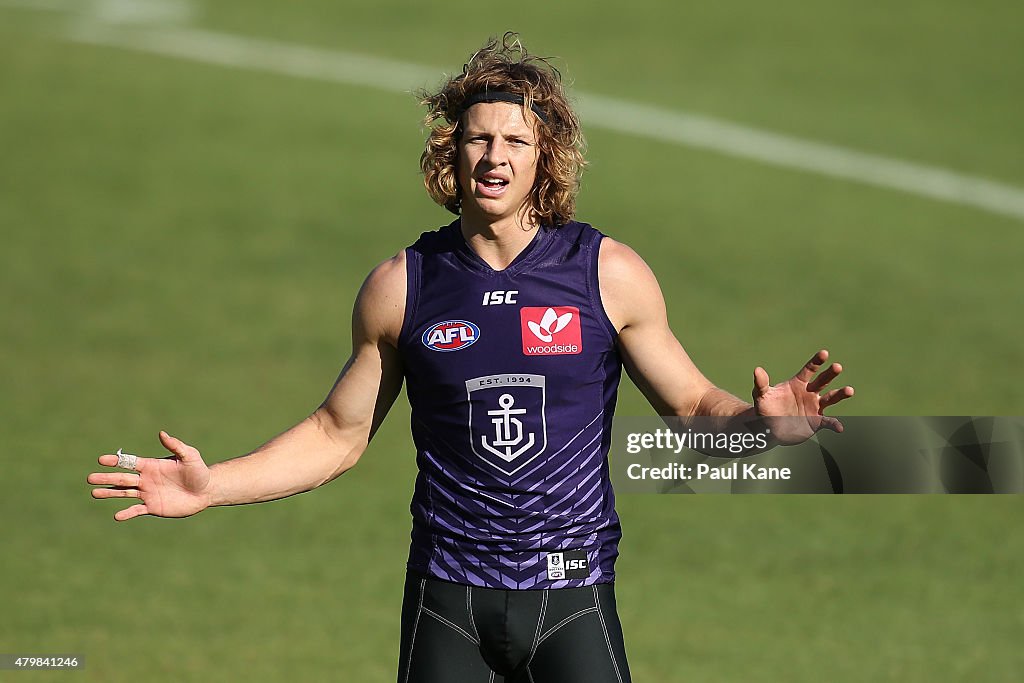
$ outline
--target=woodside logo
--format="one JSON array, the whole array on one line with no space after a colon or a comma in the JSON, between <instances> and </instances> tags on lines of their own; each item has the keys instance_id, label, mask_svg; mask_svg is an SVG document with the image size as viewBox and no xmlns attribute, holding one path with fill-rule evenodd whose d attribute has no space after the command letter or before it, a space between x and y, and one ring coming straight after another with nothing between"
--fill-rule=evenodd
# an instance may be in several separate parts
<instances>
[{"instance_id":1,"label":"woodside logo","mask_svg":"<svg viewBox=\"0 0 1024 683\"><path fill-rule=\"evenodd\" d=\"M521 317L521 329L523 353L528 356L578 354L582 352L581 328L579 309L571 306L558 306L554 307L524 307L520 309Z\"/></svg>"}]
</instances>

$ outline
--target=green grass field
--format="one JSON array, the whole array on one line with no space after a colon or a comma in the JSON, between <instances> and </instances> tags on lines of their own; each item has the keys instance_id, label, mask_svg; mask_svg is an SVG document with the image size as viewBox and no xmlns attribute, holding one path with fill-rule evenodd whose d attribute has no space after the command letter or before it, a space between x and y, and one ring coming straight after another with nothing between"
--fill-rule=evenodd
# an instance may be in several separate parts
<instances>
[{"instance_id":1,"label":"green grass field","mask_svg":"<svg viewBox=\"0 0 1024 683\"><path fill-rule=\"evenodd\" d=\"M370 267L451 218L425 197L416 168L423 137L415 98L409 94L76 42L69 31L99 16L111 32L164 31L169 18L144 26L124 22L126 2L18 3L0 0L0 288L2 296L0 443L3 453L0 653L80 653L88 664L79 674L0 672L0 680L166 681L394 680L414 459L403 397L357 468L322 491L263 506L213 510L185 522L149 519L114 525L117 503L93 501L84 480L98 455L119 448L160 455L156 432L165 428L217 461L245 453L307 415L323 398L349 353L348 324L353 295ZM779 379L827 344L859 392L840 414L1022 414L1024 218L589 126L590 151L579 215L646 256L665 289L674 329L699 366L720 385L744 397L758 363ZM555 56L578 91L710 116L779 133L979 176L1024 189L1023 6L1011 2L731 3L701 7L657 2L520 2L506 9L470 4L224 1L195 4L190 28L376 56L452 71L489 35L516 28L532 51ZM623 496L618 503L625 531L619 567L619 602L634 681L1018 681L1023 670L1022 503L1020 497ZM624 382L620 414L650 413L634 388Z\"/></svg>"}]
</instances>

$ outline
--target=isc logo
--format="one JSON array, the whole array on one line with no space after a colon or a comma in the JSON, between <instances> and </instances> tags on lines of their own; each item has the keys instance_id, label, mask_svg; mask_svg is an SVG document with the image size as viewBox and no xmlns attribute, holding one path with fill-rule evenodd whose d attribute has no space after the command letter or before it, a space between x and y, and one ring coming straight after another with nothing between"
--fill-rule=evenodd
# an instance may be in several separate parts
<instances>
[{"instance_id":1,"label":"isc logo","mask_svg":"<svg viewBox=\"0 0 1024 683\"><path fill-rule=\"evenodd\" d=\"M553 581L586 578L590 574L586 551L582 550L547 553L547 573L548 579Z\"/></svg>"},{"instance_id":2,"label":"isc logo","mask_svg":"<svg viewBox=\"0 0 1024 683\"><path fill-rule=\"evenodd\" d=\"M482 305L486 306L490 305L513 304L517 303L517 297L519 290L497 290L493 291L488 291L483 293Z\"/></svg>"},{"instance_id":3,"label":"isc logo","mask_svg":"<svg viewBox=\"0 0 1024 683\"><path fill-rule=\"evenodd\" d=\"M433 324L422 334L421 341L426 347L436 351L444 352L461 350L473 344L479 339L480 331L478 326L470 322L462 320L450 320Z\"/></svg>"}]
</instances>

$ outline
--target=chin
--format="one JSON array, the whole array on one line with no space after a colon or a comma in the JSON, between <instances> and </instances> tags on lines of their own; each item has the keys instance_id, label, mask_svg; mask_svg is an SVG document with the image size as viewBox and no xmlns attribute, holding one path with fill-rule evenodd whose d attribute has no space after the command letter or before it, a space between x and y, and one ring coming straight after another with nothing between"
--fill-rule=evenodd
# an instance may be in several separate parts
<instances>
[{"instance_id":1,"label":"chin","mask_svg":"<svg viewBox=\"0 0 1024 683\"><path fill-rule=\"evenodd\" d=\"M474 202L470 209L470 213L478 215L483 218L495 221L508 218L512 216L516 213L512 206L504 202L499 204L495 202L488 202L484 203L478 202ZM466 207L464 202L463 209L463 213L466 213Z\"/></svg>"}]
</instances>

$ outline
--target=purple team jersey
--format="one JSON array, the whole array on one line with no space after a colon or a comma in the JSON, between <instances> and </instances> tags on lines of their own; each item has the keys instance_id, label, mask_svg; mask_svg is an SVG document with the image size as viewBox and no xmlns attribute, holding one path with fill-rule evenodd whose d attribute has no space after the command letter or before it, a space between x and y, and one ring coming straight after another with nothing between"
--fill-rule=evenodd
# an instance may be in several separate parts
<instances>
[{"instance_id":1,"label":"purple team jersey","mask_svg":"<svg viewBox=\"0 0 1024 683\"><path fill-rule=\"evenodd\" d=\"M573 222L556 229L539 228L529 246L503 271L492 270L465 242L458 222L425 234L407 250L408 296L398 348L404 365L419 470L411 509L414 521L408 569L429 576L473 586L520 589L573 587L612 582L620 532L607 462L612 417L621 370L615 331L601 304L597 276L598 246L603 235L589 225Z\"/></svg>"}]
</instances>

